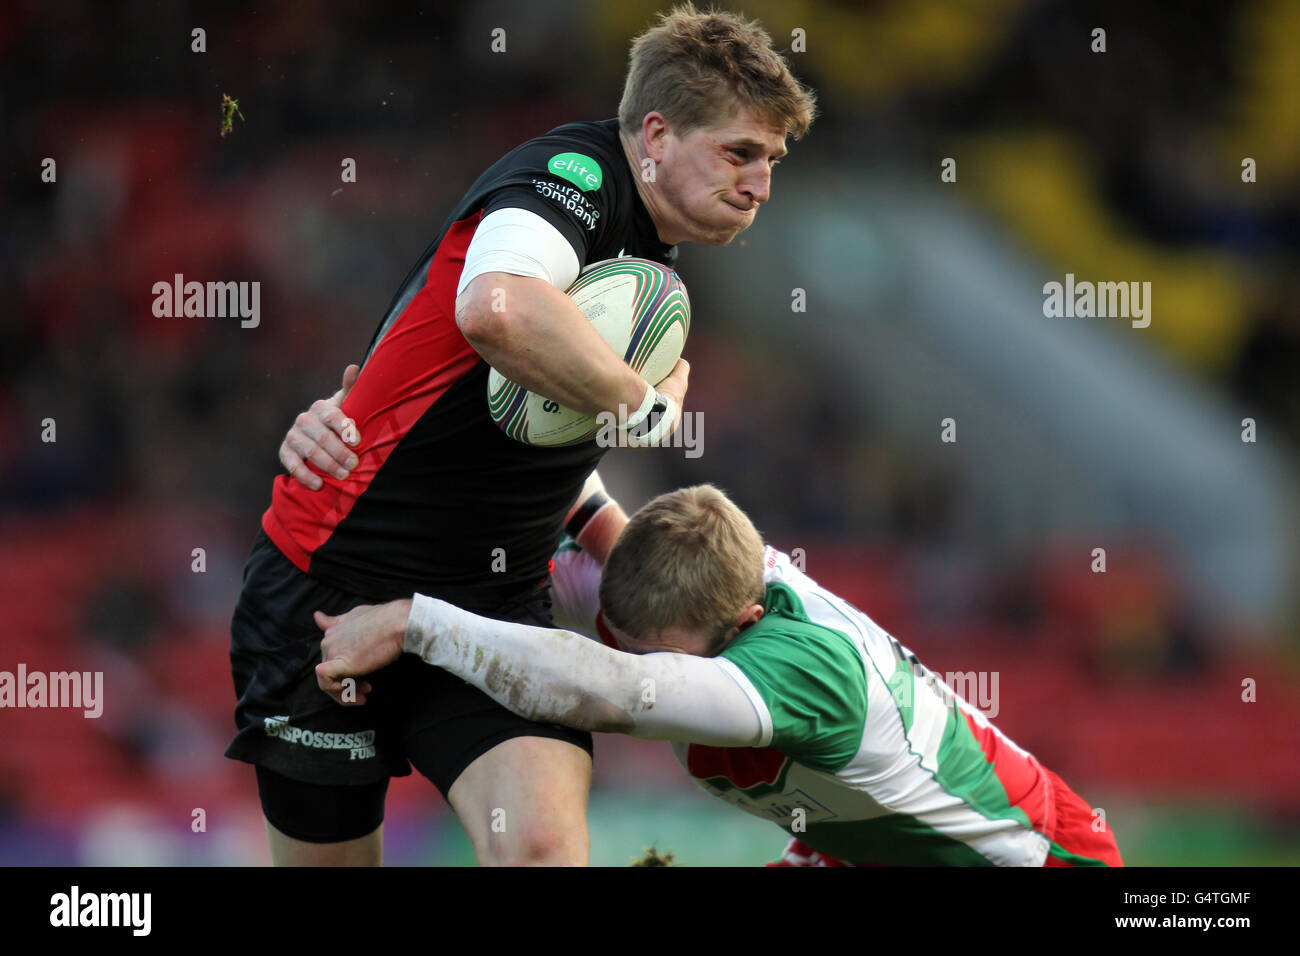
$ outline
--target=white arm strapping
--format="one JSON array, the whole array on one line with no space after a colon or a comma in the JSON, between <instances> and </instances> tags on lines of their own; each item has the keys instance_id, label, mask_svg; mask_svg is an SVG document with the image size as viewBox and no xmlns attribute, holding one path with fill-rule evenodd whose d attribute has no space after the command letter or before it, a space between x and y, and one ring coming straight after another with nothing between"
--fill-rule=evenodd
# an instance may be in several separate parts
<instances>
[{"instance_id":1,"label":"white arm strapping","mask_svg":"<svg viewBox=\"0 0 1300 956\"><path fill-rule=\"evenodd\" d=\"M671 653L636 655L618 652L570 632L499 621L469 613L437 599L415 594L407 624L404 649L480 688L504 707L531 719L596 731L623 733L642 738L693 742L716 746L765 746L771 735L770 717L763 721L742 673L726 660Z\"/></svg>"},{"instance_id":2,"label":"white arm strapping","mask_svg":"<svg viewBox=\"0 0 1300 956\"><path fill-rule=\"evenodd\" d=\"M518 208L502 208L492 212L479 223L469 245L457 289L457 298L475 277L488 272L500 272L542 279L564 292L574 283L580 271L580 262L572 246L559 230L536 213Z\"/></svg>"}]
</instances>

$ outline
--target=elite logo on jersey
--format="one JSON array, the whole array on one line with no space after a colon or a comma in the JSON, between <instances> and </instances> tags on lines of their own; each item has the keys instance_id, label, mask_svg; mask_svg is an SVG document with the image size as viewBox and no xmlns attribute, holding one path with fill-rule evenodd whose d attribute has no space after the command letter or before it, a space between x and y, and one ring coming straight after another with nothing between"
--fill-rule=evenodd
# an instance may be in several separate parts
<instances>
[{"instance_id":1,"label":"elite logo on jersey","mask_svg":"<svg viewBox=\"0 0 1300 956\"><path fill-rule=\"evenodd\" d=\"M555 155L547 163L547 169L554 174L572 183L584 192L599 189L603 181L603 174L597 162L589 156L575 152L568 152Z\"/></svg>"}]
</instances>

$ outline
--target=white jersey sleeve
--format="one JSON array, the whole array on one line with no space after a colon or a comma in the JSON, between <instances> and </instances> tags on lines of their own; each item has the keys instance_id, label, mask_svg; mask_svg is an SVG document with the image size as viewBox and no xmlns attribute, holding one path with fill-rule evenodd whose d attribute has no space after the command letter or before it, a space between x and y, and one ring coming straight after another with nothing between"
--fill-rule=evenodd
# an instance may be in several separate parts
<instances>
[{"instance_id":1,"label":"white jersey sleeve","mask_svg":"<svg viewBox=\"0 0 1300 956\"><path fill-rule=\"evenodd\" d=\"M500 272L542 279L562 291L568 289L581 271L578 257L570 243L556 227L534 212L518 208L502 208L489 213L478 225L468 247L464 264L457 287L457 297L479 275L490 272Z\"/></svg>"},{"instance_id":2,"label":"white jersey sleeve","mask_svg":"<svg viewBox=\"0 0 1300 956\"><path fill-rule=\"evenodd\" d=\"M570 632L499 621L470 613L439 600L416 594L408 620L404 649L480 688L500 704L530 719L597 731L624 733L642 738L693 742L715 746L751 747L764 745L771 735L770 720L764 722L754 703L759 697L740 670L724 660L673 653L638 655L619 652Z\"/></svg>"},{"instance_id":3,"label":"white jersey sleeve","mask_svg":"<svg viewBox=\"0 0 1300 956\"><path fill-rule=\"evenodd\" d=\"M570 538L566 538L553 558L552 583L552 616L557 627L579 633L596 640L600 640L596 621L599 610L599 588L603 566Z\"/></svg>"}]
</instances>

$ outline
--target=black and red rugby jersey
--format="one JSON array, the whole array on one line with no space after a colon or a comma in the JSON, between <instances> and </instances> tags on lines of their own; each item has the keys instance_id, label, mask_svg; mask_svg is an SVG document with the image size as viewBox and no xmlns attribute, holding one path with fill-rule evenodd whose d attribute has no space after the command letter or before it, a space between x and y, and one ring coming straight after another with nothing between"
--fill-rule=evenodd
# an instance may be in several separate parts
<instances>
[{"instance_id":1,"label":"black and red rugby jersey","mask_svg":"<svg viewBox=\"0 0 1300 956\"><path fill-rule=\"evenodd\" d=\"M519 146L493 165L474 183L402 283L370 343L360 377L342 405L360 430L359 465L345 481L322 473L323 488L313 492L287 475L277 476L262 526L273 542L300 569L332 585L378 602L421 592L483 614L534 589L547 574L549 561L561 535L564 515L604 451L593 441L562 448L535 448L508 438L488 416L487 365L459 332L454 313L456 289L471 238L484 215L501 208L523 208L544 217L570 241L581 265L628 254L672 265L677 249L662 243L640 197L618 135L618 120L566 124ZM493 571L495 558L504 558L505 571Z\"/></svg>"}]
</instances>

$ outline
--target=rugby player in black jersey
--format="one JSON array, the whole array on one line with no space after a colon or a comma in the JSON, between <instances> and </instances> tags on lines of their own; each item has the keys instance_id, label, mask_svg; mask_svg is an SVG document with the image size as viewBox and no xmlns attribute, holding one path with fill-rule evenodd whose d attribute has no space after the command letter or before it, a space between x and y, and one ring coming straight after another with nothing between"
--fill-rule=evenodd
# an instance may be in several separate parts
<instances>
[{"instance_id":1,"label":"rugby player in black jersey","mask_svg":"<svg viewBox=\"0 0 1300 956\"><path fill-rule=\"evenodd\" d=\"M589 853L584 809L591 773L589 733L523 719L451 674L403 659L368 677L370 706L342 708L320 691L314 674L322 640L312 612L333 614L422 592L489 617L547 625L548 562L581 489L605 450L593 441L565 448L537 448L511 440L490 420L486 401L488 365L525 387L588 415L626 408L623 424L656 443L675 430L688 384L685 361L656 390L607 346L563 291L592 262L629 254L671 265L682 240L724 245L753 221L789 135L801 137L814 117L813 95L796 81L760 26L732 15L682 7L634 40L618 119L563 125L514 149L477 179L406 277L371 340L359 373L350 366L341 393L300 416L280 449L287 474L278 478L249 560L231 628L238 733L226 755L253 763L275 864L378 864L381 859L383 806L389 778L417 769L435 784L456 811L481 863L584 864Z\"/></svg>"}]
</instances>

